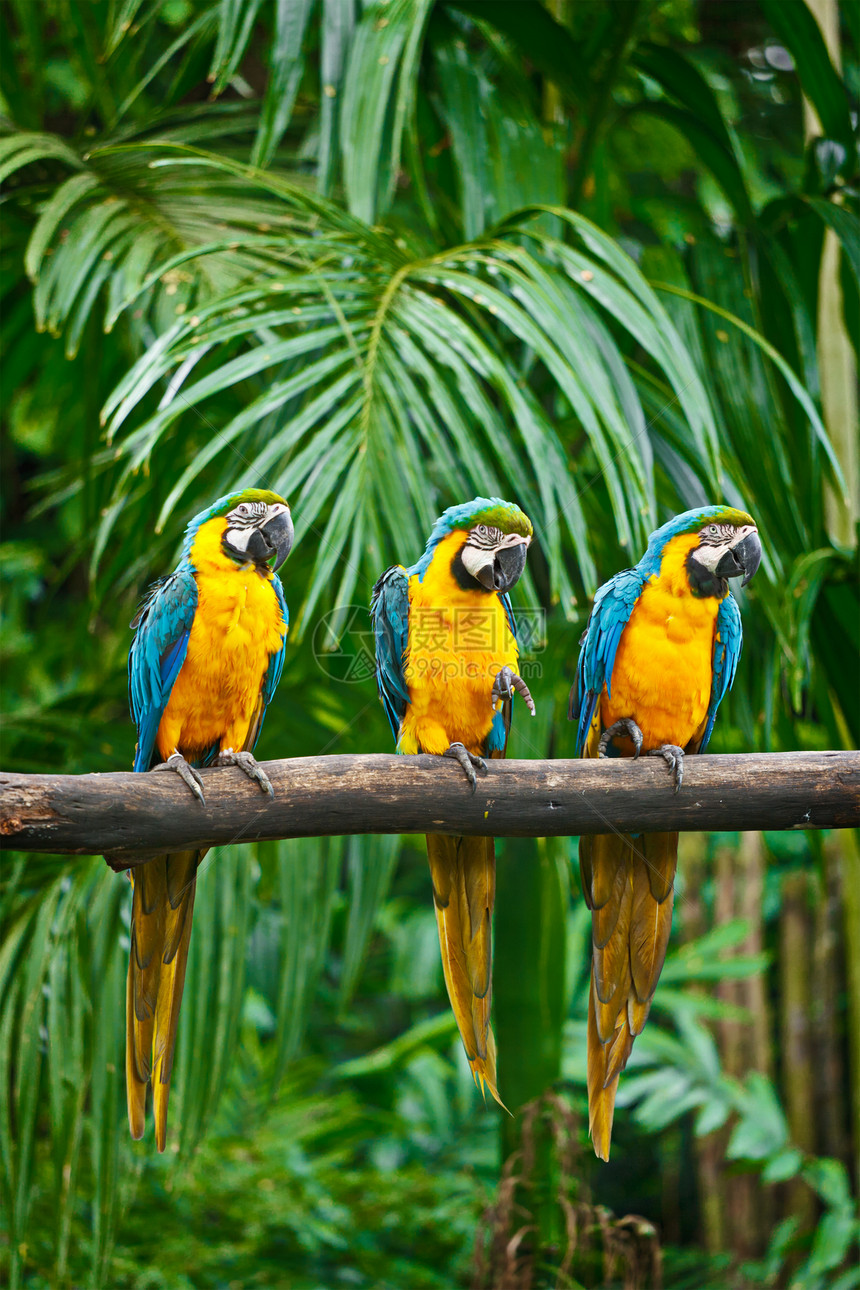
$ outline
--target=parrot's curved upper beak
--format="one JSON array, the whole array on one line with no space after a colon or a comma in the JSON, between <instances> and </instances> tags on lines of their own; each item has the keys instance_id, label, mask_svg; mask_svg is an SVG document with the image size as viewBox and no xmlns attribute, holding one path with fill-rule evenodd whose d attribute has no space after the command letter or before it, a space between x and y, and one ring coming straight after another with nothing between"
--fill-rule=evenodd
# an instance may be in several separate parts
<instances>
[{"instance_id":1,"label":"parrot's curved upper beak","mask_svg":"<svg viewBox=\"0 0 860 1290\"><path fill-rule=\"evenodd\" d=\"M280 510L250 535L247 546L247 555L258 564L265 564L274 570L278 569L286 559L292 547L294 536L294 530L289 510Z\"/></svg>"},{"instance_id":2,"label":"parrot's curved upper beak","mask_svg":"<svg viewBox=\"0 0 860 1290\"><path fill-rule=\"evenodd\" d=\"M294 529L289 509L274 515L260 530L274 554L274 560L270 552L269 561L275 571L283 564L290 552L294 541Z\"/></svg>"},{"instance_id":3,"label":"parrot's curved upper beak","mask_svg":"<svg viewBox=\"0 0 860 1290\"><path fill-rule=\"evenodd\" d=\"M493 589L503 593L509 591L517 582L525 569L527 554L527 543L521 543L516 545L501 548L496 554L493 564Z\"/></svg>"},{"instance_id":4,"label":"parrot's curved upper beak","mask_svg":"<svg viewBox=\"0 0 860 1290\"><path fill-rule=\"evenodd\" d=\"M723 578L730 578L742 576L742 586L746 586L752 578L759 567L762 557L762 547L757 531L754 527L751 531L747 531L733 547L723 555L715 570L716 575Z\"/></svg>"}]
</instances>

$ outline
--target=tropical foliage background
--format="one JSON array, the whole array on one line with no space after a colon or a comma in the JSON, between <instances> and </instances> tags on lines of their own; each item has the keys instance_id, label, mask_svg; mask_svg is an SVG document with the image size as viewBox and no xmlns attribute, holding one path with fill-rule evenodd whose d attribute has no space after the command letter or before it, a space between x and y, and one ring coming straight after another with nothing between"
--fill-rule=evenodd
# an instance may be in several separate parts
<instances>
[{"instance_id":1,"label":"tropical foliage background","mask_svg":"<svg viewBox=\"0 0 860 1290\"><path fill-rule=\"evenodd\" d=\"M513 733L513 756L569 755L565 697L590 596L600 581L636 557L649 528L677 509L722 498L748 507L761 525L766 562L744 601L746 653L713 742L717 750L858 746L856 348L860 324L856 111L860 9L813 0L622 0L4 0L2 57L3 297L3 765L20 771L124 769L134 746L124 696L128 624L145 583L172 566L185 519L229 488L265 482L291 498L298 543L284 572L294 625L283 684L258 750L266 757L389 747L368 663L365 605L372 580L394 559L413 559L442 507L480 492L515 496L538 530L517 608L535 624L528 667L539 718ZM165 1159L127 1138L121 1078L128 889L97 857L4 856L0 889L1 1273L14 1287L493 1287L626 1285L850 1287L860 1285L856 1196L860 1128L860 855L853 835L727 835L684 837L676 931L651 1020L623 1083L611 1164L592 1160L583 1116L587 933L573 838L500 847L495 1002L502 1091L514 1118L482 1104L471 1084L444 998L422 840L377 838L227 847L209 855L199 888Z\"/></svg>"}]
</instances>

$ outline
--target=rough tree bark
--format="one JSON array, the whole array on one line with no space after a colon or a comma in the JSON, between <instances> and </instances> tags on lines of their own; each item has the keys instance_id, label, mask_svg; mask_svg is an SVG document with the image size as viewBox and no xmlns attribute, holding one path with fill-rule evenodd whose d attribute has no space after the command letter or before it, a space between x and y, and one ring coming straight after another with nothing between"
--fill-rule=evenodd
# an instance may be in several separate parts
<instances>
[{"instance_id":1,"label":"rough tree bark","mask_svg":"<svg viewBox=\"0 0 860 1290\"><path fill-rule=\"evenodd\" d=\"M122 852L117 864L124 869L160 852L263 839L369 833L441 832L459 835L558 836L619 831L730 830L849 827L860 824L860 752L822 752L688 757L683 788L675 794L666 765L660 759L583 761L493 761L472 795L459 767L447 758L376 755L315 757L264 763L275 789L274 800L265 796L236 768L202 770L207 798L202 806L175 774L168 773L61 776L0 774L0 843L19 850L88 854Z\"/></svg>"}]
</instances>

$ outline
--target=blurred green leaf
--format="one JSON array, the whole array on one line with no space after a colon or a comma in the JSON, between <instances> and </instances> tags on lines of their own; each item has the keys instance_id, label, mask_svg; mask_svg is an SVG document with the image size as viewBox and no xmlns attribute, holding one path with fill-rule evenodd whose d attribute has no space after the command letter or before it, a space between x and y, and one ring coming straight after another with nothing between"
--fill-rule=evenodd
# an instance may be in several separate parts
<instances>
[{"instance_id":1,"label":"blurred green leaf","mask_svg":"<svg viewBox=\"0 0 860 1290\"><path fill-rule=\"evenodd\" d=\"M288 125L304 68L302 47L313 0L277 0L274 37L270 47L270 73L251 159L253 166L265 166L271 160Z\"/></svg>"},{"instance_id":2,"label":"blurred green leaf","mask_svg":"<svg viewBox=\"0 0 860 1290\"><path fill-rule=\"evenodd\" d=\"M854 136L844 84L833 66L821 30L806 2L786 6L777 0L762 0L762 6L770 24L782 39L790 52L806 95L814 105L826 136L840 141L848 148L854 148Z\"/></svg>"},{"instance_id":3,"label":"blurred green leaf","mask_svg":"<svg viewBox=\"0 0 860 1290\"><path fill-rule=\"evenodd\" d=\"M742 1116L732 1133L727 1149L727 1158L760 1160L774 1155L785 1147L788 1136L788 1130L784 1115L771 1083L765 1076L753 1072L747 1079L742 1104Z\"/></svg>"},{"instance_id":4,"label":"blurred green leaf","mask_svg":"<svg viewBox=\"0 0 860 1290\"><path fill-rule=\"evenodd\" d=\"M345 186L350 208L358 217L371 224L379 211L388 205L396 183L402 135L406 119L414 109L415 74L425 25L431 8L431 0L394 0L389 4L370 2L363 12L351 43L343 85L340 124Z\"/></svg>"},{"instance_id":5,"label":"blurred green leaf","mask_svg":"<svg viewBox=\"0 0 860 1290\"><path fill-rule=\"evenodd\" d=\"M360 968L364 960L368 941L380 906L387 894L399 848L399 839L395 836L382 836L350 839L347 850L347 888L346 895L348 915L340 989L341 1007L347 1007L357 986Z\"/></svg>"},{"instance_id":6,"label":"blurred green leaf","mask_svg":"<svg viewBox=\"0 0 860 1290\"><path fill-rule=\"evenodd\" d=\"M804 1168L804 1178L816 1192L828 1207L851 1209L852 1203L850 1183L843 1162L834 1159L820 1158L807 1163Z\"/></svg>"},{"instance_id":7,"label":"blurred green leaf","mask_svg":"<svg viewBox=\"0 0 860 1290\"><path fill-rule=\"evenodd\" d=\"M762 1173L762 1177L765 1182L783 1182L796 1176L801 1170L803 1163L803 1158L801 1152L794 1148L790 1148L770 1158Z\"/></svg>"}]
</instances>

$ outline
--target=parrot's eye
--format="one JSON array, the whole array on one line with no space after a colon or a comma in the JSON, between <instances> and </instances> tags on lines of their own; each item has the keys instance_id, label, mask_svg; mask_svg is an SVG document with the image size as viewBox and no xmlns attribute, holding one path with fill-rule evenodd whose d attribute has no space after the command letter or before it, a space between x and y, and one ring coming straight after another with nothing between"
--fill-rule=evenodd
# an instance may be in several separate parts
<instances>
[{"instance_id":1,"label":"parrot's eye","mask_svg":"<svg viewBox=\"0 0 860 1290\"><path fill-rule=\"evenodd\" d=\"M250 513L249 507L245 504L241 504L237 509L237 515L243 517L247 517Z\"/></svg>"},{"instance_id":2,"label":"parrot's eye","mask_svg":"<svg viewBox=\"0 0 860 1290\"><path fill-rule=\"evenodd\" d=\"M488 531L487 526L482 524L477 527L477 533L481 536L486 536Z\"/></svg>"},{"instance_id":3,"label":"parrot's eye","mask_svg":"<svg viewBox=\"0 0 860 1290\"><path fill-rule=\"evenodd\" d=\"M717 524L711 524L708 529L709 534L713 536L718 535L719 531Z\"/></svg>"}]
</instances>

